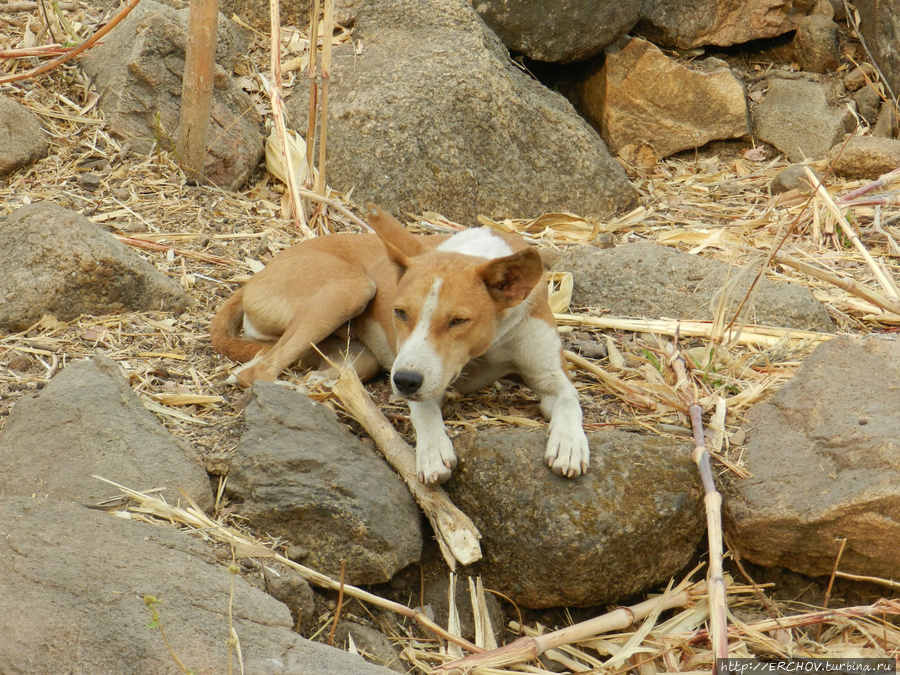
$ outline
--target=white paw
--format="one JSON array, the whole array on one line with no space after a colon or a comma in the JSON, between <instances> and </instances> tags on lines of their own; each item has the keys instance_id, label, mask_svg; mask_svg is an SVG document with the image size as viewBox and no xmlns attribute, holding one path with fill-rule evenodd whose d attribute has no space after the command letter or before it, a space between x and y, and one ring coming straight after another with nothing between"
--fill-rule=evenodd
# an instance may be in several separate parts
<instances>
[{"instance_id":1,"label":"white paw","mask_svg":"<svg viewBox=\"0 0 900 675\"><path fill-rule=\"evenodd\" d=\"M551 422L547 447L545 454L545 460L553 472L558 475L573 478L586 472L590 464L590 450L587 438L580 425L576 427L563 425L555 425Z\"/></svg>"},{"instance_id":2,"label":"white paw","mask_svg":"<svg viewBox=\"0 0 900 675\"><path fill-rule=\"evenodd\" d=\"M424 484L439 484L447 481L452 476L452 470L457 464L457 459L451 442L448 436L444 435L428 444L418 444L416 450L416 466L418 480Z\"/></svg>"}]
</instances>

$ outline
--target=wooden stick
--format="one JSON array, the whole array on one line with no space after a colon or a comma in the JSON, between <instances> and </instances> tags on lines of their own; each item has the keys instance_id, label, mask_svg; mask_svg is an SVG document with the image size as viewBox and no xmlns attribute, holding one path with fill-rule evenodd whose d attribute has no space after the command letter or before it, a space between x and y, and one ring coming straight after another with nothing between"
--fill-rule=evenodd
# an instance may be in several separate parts
<instances>
[{"instance_id":1,"label":"wooden stick","mask_svg":"<svg viewBox=\"0 0 900 675\"><path fill-rule=\"evenodd\" d=\"M326 190L325 185L326 149L328 114L328 96L330 81L332 47L334 24L333 14L334 10L334 0L324 0L323 35L321 70L321 87L319 124L318 173L315 179L315 192L324 195Z\"/></svg>"},{"instance_id":2,"label":"wooden stick","mask_svg":"<svg viewBox=\"0 0 900 675\"><path fill-rule=\"evenodd\" d=\"M705 436L702 418L703 411L687 375L686 359L673 343L667 343L665 347L671 365L677 377L676 388L688 406L695 445L692 457L698 467L705 493L704 499L706 514L709 551L709 565L707 580L710 608L710 630L713 649L716 658L728 658L728 646L726 587L723 569L723 543L721 514L722 498L716 487L710 463L710 454L705 447Z\"/></svg>"},{"instance_id":3,"label":"wooden stick","mask_svg":"<svg viewBox=\"0 0 900 675\"><path fill-rule=\"evenodd\" d=\"M219 0L190 0L188 31L182 87L180 118L177 143L177 153L179 164L191 182L200 184L205 182L203 166L207 150L207 142L216 60L217 22Z\"/></svg>"},{"instance_id":4,"label":"wooden stick","mask_svg":"<svg viewBox=\"0 0 900 675\"><path fill-rule=\"evenodd\" d=\"M457 561L464 565L471 564L483 556L479 543L480 533L471 520L450 501L443 489L438 486L424 486L417 478L414 452L398 433L369 396L355 372L351 368L338 367L340 378L332 390L347 410L367 431L389 462L405 481L411 493L430 521L440 548L450 569L455 571Z\"/></svg>"},{"instance_id":5,"label":"wooden stick","mask_svg":"<svg viewBox=\"0 0 900 675\"><path fill-rule=\"evenodd\" d=\"M691 321L644 319L634 319L615 317L594 317L585 315L555 314L556 320L563 325L582 325L616 330L675 336L677 334L693 337L713 338L715 327L711 321ZM819 342L832 339L835 335L831 334L774 327L746 324L742 328L726 330L723 337L725 342L735 341L740 344L764 347L771 347L787 339Z\"/></svg>"},{"instance_id":6,"label":"wooden stick","mask_svg":"<svg viewBox=\"0 0 900 675\"><path fill-rule=\"evenodd\" d=\"M320 0L311 0L310 5L310 24L309 33L310 51L307 75L310 87L309 98L307 136L307 158L308 168L306 189L314 187L315 163L314 159L316 143L318 99L318 66L317 62L318 54L318 44Z\"/></svg>"},{"instance_id":7,"label":"wooden stick","mask_svg":"<svg viewBox=\"0 0 900 675\"><path fill-rule=\"evenodd\" d=\"M209 516L194 504L185 509L171 505L162 500L126 487L97 475L93 475L97 479L114 486L139 505L134 510L171 522L178 522L201 532L207 536L236 547L241 551L251 552L247 557L271 558L297 571L305 580L319 587L339 592L342 588L345 595L390 611L415 621L432 633L458 645L471 653L482 653L483 649L460 637L449 633L422 613L399 603L386 599L354 586L344 584L310 568L304 566L252 540L238 531L223 525Z\"/></svg>"},{"instance_id":8,"label":"wooden stick","mask_svg":"<svg viewBox=\"0 0 900 675\"><path fill-rule=\"evenodd\" d=\"M289 159L290 155L288 145L282 93L282 79L280 45L280 15L279 0L270 0L270 62L272 83L268 90L272 107L272 115L281 152L284 159L286 183L291 215L295 225L305 237L314 237L315 233L309 228L304 214L294 173L291 169Z\"/></svg>"},{"instance_id":9,"label":"wooden stick","mask_svg":"<svg viewBox=\"0 0 900 675\"><path fill-rule=\"evenodd\" d=\"M880 188L886 186L895 180L900 179L900 167L882 175L876 180L860 187L842 196L837 200L839 203L850 202L870 192Z\"/></svg>"},{"instance_id":10,"label":"wooden stick","mask_svg":"<svg viewBox=\"0 0 900 675\"><path fill-rule=\"evenodd\" d=\"M900 291L890 275L874 259L862 243L853 227L847 222L846 218L834 202L814 173L810 168L806 167L805 171L810 182L829 210L841 228L844 235L848 237L866 261L881 286L888 296L900 300Z\"/></svg>"},{"instance_id":11,"label":"wooden stick","mask_svg":"<svg viewBox=\"0 0 900 675\"><path fill-rule=\"evenodd\" d=\"M852 279L838 276L828 271L801 261L779 250L773 257L774 261L788 266L809 276L831 284L866 301L887 312L900 315L900 301L887 298L876 291L870 289Z\"/></svg>"},{"instance_id":12,"label":"wooden stick","mask_svg":"<svg viewBox=\"0 0 900 675\"><path fill-rule=\"evenodd\" d=\"M473 672L477 668L502 668L537 659L541 655L552 649L590 639L607 632L624 630L655 612L689 605L703 590L703 584L671 594L650 599L629 607L621 607L601 616L540 636L526 636L497 649L473 655L439 666L432 671L430 675L465 675Z\"/></svg>"},{"instance_id":13,"label":"wooden stick","mask_svg":"<svg viewBox=\"0 0 900 675\"><path fill-rule=\"evenodd\" d=\"M130 0L115 16L111 21L78 46L71 49L61 56L34 69L22 73L0 77L0 84L28 79L51 70L68 61L89 48L110 31L128 15L138 4L140 0Z\"/></svg>"}]
</instances>

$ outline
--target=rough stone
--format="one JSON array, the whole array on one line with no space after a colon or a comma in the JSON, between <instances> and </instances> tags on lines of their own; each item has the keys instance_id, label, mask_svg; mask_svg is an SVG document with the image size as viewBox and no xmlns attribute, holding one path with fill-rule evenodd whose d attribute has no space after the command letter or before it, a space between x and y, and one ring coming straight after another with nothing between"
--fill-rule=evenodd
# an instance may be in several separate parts
<instances>
[{"instance_id":1,"label":"rough stone","mask_svg":"<svg viewBox=\"0 0 900 675\"><path fill-rule=\"evenodd\" d=\"M803 164L794 164L779 172L770 182L769 187L771 194L775 195L794 190L798 190L803 194L809 194L812 190L806 171L809 165ZM812 169L817 178L821 181L822 177L818 172Z\"/></svg>"},{"instance_id":2,"label":"rough stone","mask_svg":"<svg viewBox=\"0 0 900 675\"><path fill-rule=\"evenodd\" d=\"M593 468L575 481L553 475L542 462L546 435L522 430L481 430L456 441L460 464L445 487L456 504L474 521L482 534L483 559L473 567L484 577L486 586L505 594L524 607L585 606L612 602L667 581L688 563L704 533L701 486L690 456L692 447L688 443L610 430L589 433Z\"/></svg>"},{"instance_id":3,"label":"rough stone","mask_svg":"<svg viewBox=\"0 0 900 675\"><path fill-rule=\"evenodd\" d=\"M807 72L826 73L836 69L840 64L839 28L837 24L825 15L819 14L815 14L801 17L797 24L797 30L792 44L794 51L794 57L801 69Z\"/></svg>"},{"instance_id":4,"label":"rough stone","mask_svg":"<svg viewBox=\"0 0 900 675\"><path fill-rule=\"evenodd\" d=\"M798 17L790 2L782 0L683 0L677 3L666 0L645 0L642 8L641 19L634 32L662 46L689 49L706 45L729 46L754 40L774 37L795 30Z\"/></svg>"},{"instance_id":5,"label":"rough stone","mask_svg":"<svg viewBox=\"0 0 900 675\"><path fill-rule=\"evenodd\" d=\"M759 139L772 145L785 154L790 161L797 162L812 159L823 159L830 148L855 127L855 120L850 110L838 101L832 84L804 79L788 80L773 77L769 82L769 90L763 101L756 109L753 115L753 121L756 133Z\"/></svg>"},{"instance_id":6,"label":"rough stone","mask_svg":"<svg viewBox=\"0 0 900 675\"><path fill-rule=\"evenodd\" d=\"M112 359L99 353L94 359L73 363L52 378L45 388L35 396L20 399L11 412L0 438L0 494L44 497L93 504L120 493L118 489L94 478L97 474L130 488L140 490L165 487L164 497L171 503L179 503L182 490L204 509L212 508L213 496L207 475L191 451L178 442L136 396Z\"/></svg>"},{"instance_id":7,"label":"rough stone","mask_svg":"<svg viewBox=\"0 0 900 675\"><path fill-rule=\"evenodd\" d=\"M734 311L752 282L752 276L722 263L648 242L641 242L604 250L587 247L570 247L556 265L557 269L572 272L574 279L573 301L577 306L602 308L615 316L709 320L714 317L720 291L731 281L738 283L731 292L727 311ZM763 277L756 286L754 301L741 317L748 322L806 330L833 332L835 327L825 307L813 298L806 288L787 283L778 283Z\"/></svg>"},{"instance_id":8,"label":"rough stone","mask_svg":"<svg viewBox=\"0 0 900 675\"><path fill-rule=\"evenodd\" d=\"M15 170L47 155L49 148L47 136L38 120L26 107L7 97L0 95L0 141L0 176L6 175Z\"/></svg>"},{"instance_id":9,"label":"rough stone","mask_svg":"<svg viewBox=\"0 0 900 675\"><path fill-rule=\"evenodd\" d=\"M668 57L659 48L644 40L629 38L607 49L603 64L583 81L581 97L582 107L588 117L599 130L610 151L616 152L628 145L650 145L660 157L703 145L710 141L743 137L749 135L749 117L743 84L735 77L723 61L711 58L690 67L680 60Z\"/></svg>"},{"instance_id":10,"label":"rough stone","mask_svg":"<svg viewBox=\"0 0 900 675\"><path fill-rule=\"evenodd\" d=\"M511 63L505 48L466 0L386 0L361 6L355 31L366 46L359 55L349 48L335 50L329 102L327 179L335 189L352 192L358 202L372 201L395 213L437 211L460 222L474 222L478 215L528 217L561 210L598 218L635 207L638 200L621 167L612 159L599 136L565 99L526 75ZM304 88L298 88L286 104L293 119L306 119L308 101Z\"/></svg>"},{"instance_id":11,"label":"rough stone","mask_svg":"<svg viewBox=\"0 0 900 675\"><path fill-rule=\"evenodd\" d=\"M850 179L868 179L875 180L880 176L893 170L900 166L900 140L867 136L852 136L847 143L835 147L830 155L834 161L833 170L836 175Z\"/></svg>"},{"instance_id":12,"label":"rough stone","mask_svg":"<svg viewBox=\"0 0 900 675\"><path fill-rule=\"evenodd\" d=\"M177 10L152 0L144 0L103 41L85 54L81 62L86 72L94 79L101 94L100 105L113 135L128 140L138 152L147 153L156 145L171 151L171 139L177 138L180 111L188 10ZM233 23L220 15L218 22L217 59L208 137L208 149L202 172L214 184L234 190L240 188L260 162L264 148L259 119L252 102L231 77L232 63L237 54L246 51L245 41Z\"/></svg>"},{"instance_id":13,"label":"rough stone","mask_svg":"<svg viewBox=\"0 0 900 675\"><path fill-rule=\"evenodd\" d=\"M0 223L0 329L11 332L24 330L39 320L45 314L52 314L62 321L72 320L83 314L100 315L128 311L181 311L191 303L181 285L160 272L152 265L81 215L51 203L24 205Z\"/></svg>"},{"instance_id":14,"label":"rough stone","mask_svg":"<svg viewBox=\"0 0 900 675\"><path fill-rule=\"evenodd\" d=\"M473 4L476 10L510 50L523 53L531 59L548 62L569 63L590 58L624 35L639 20L641 5L640 0L626 0L618 2L607 0L507 0L478 0Z\"/></svg>"},{"instance_id":15,"label":"rough stone","mask_svg":"<svg viewBox=\"0 0 900 675\"><path fill-rule=\"evenodd\" d=\"M852 5L859 13L860 32L885 78L893 91L892 98L900 93L900 53L897 49L897 37L900 33L900 0L858 0Z\"/></svg>"},{"instance_id":16,"label":"rough stone","mask_svg":"<svg viewBox=\"0 0 900 675\"><path fill-rule=\"evenodd\" d=\"M156 628L150 627L151 614L143 599L148 594L158 599L159 620L174 651L187 667L201 673L228 673L229 609L240 642L244 672L260 675L389 675L390 671L368 664L358 657L302 638L291 630L291 614L285 606L229 572L202 542L170 527L117 518L105 512L87 509L70 502L25 498L1 498L0 520L3 524L0 549L4 570L0 577L0 672L9 675L56 675L60 673L114 673L122 675L181 672Z\"/></svg>"},{"instance_id":17,"label":"rough stone","mask_svg":"<svg viewBox=\"0 0 900 675\"><path fill-rule=\"evenodd\" d=\"M900 535L900 381L900 344L896 340L840 336L818 347L805 361L794 378L768 401L752 407L746 423L747 441L742 455L752 477L730 481L725 500L730 545L745 558L760 565L786 567L810 576L831 574L838 552L837 539L847 539L839 565L843 572L887 578L900 578L900 550L895 543Z\"/></svg>"},{"instance_id":18,"label":"rough stone","mask_svg":"<svg viewBox=\"0 0 900 675\"><path fill-rule=\"evenodd\" d=\"M871 127L876 126L882 103L882 96L877 86L868 85L856 91L853 95L853 99L856 104L858 113L866 122Z\"/></svg>"},{"instance_id":19,"label":"rough stone","mask_svg":"<svg viewBox=\"0 0 900 675\"><path fill-rule=\"evenodd\" d=\"M336 626L334 637L334 645L349 649L351 642L358 652L369 662L386 667L395 672L408 673L408 668L400 659L399 654L386 636L376 629L355 622L343 621Z\"/></svg>"},{"instance_id":20,"label":"rough stone","mask_svg":"<svg viewBox=\"0 0 900 675\"><path fill-rule=\"evenodd\" d=\"M340 560L346 560L346 581L355 585L385 582L399 570L419 559L422 543L420 514L404 483L374 451L352 435L331 410L295 391L274 384L262 383L253 386L251 399L244 412L244 428L228 477L229 493L240 502L239 512L257 530L288 540L306 551L303 563L327 574L340 575Z\"/></svg>"}]
</instances>

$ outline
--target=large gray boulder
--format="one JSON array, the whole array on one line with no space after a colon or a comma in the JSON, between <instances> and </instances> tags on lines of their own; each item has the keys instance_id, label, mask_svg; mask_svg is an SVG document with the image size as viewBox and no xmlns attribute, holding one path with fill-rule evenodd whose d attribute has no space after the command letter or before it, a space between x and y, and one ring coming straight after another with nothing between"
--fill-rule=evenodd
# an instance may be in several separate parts
<instances>
[{"instance_id":1,"label":"large gray boulder","mask_svg":"<svg viewBox=\"0 0 900 675\"><path fill-rule=\"evenodd\" d=\"M8 97L0 95L0 165L0 177L47 155L49 147L47 136L37 118L27 108Z\"/></svg>"},{"instance_id":2,"label":"large gray boulder","mask_svg":"<svg viewBox=\"0 0 900 675\"><path fill-rule=\"evenodd\" d=\"M35 496L93 504L120 493L118 489L94 478L95 474L133 489L165 488L162 496L173 504L183 502L182 491L204 509L212 508L213 497L208 476L190 449L175 440L155 416L144 407L111 358L98 354L94 359L71 364L55 376L37 395L20 399L13 408L0 436L0 495Z\"/></svg>"},{"instance_id":3,"label":"large gray boulder","mask_svg":"<svg viewBox=\"0 0 900 675\"><path fill-rule=\"evenodd\" d=\"M601 308L614 316L706 320L713 319L719 302L718 296L729 283L737 282L729 294L726 315L729 319L742 300L754 277L723 263L649 242L641 242L602 250L587 246L570 247L555 265L557 269L572 272L574 280L573 302L578 306ZM746 305L740 321L796 329L832 332L836 329L825 307L804 287L788 283L778 283L763 277L756 286L752 302Z\"/></svg>"},{"instance_id":4,"label":"large gray boulder","mask_svg":"<svg viewBox=\"0 0 900 675\"><path fill-rule=\"evenodd\" d=\"M900 95L900 54L897 49L897 37L900 33L900 0L856 0L852 6L859 11L860 30L867 46L871 51L876 62L892 90L892 96Z\"/></svg>"},{"instance_id":5,"label":"large gray boulder","mask_svg":"<svg viewBox=\"0 0 900 675\"><path fill-rule=\"evenodd\" d=\"M900 344L897 340L841 336L819 346L804 362L795 377L766 402L753 406L746 421L747 441L742 454L751 477L731 480L724 491L730 545L744 558L760 565L786 567L810 576L830 575L838 558L838 539L847 539L840 560L840 571L892 579L900 578L900 462Z\"/></svg>"},{"instance_id":6,"label":"large gray boulder","mask_svg":"<svg viewBox=\"0 0 900 675\"><path fill-rule=\"evenodd\" d=\"M26 498L0 498L0 556L4 560L0 585L0 671L7 675L56 675L63 673L134 675L182 672L157 628L151 625L151 611L143 599L148 595L158 598L159 622L176 657L190 670L200 673L244 672L255 675L390 675L390 671L367 664L359 657L302 638L293 631L289 608L232 573L205 543L171 527L123 519L69 502ZM243 669L233 651L229 669L229 621L239 639Z\"/></svg>"},{"instance_id":7,"label":"large gray boulder","mask_svg":"<svg viewBox=\"0 0 900 675\"><path fill-rule=\"evenodd\" d=\"M41 202L21 207L0 223L0 331L21 331L34 324L45 314L51 314L61 321L73 320L82 314L101 315L129 311L182 311L191 303L183 288L141 257L80 214L51 203Z\"/></svg>"},{"instance_id":8,"label":"large gray boulder","mask_svg":"<svg viewBox=\"0 0 900 675\"><path fill-rule=\"evenodd\" d=\"M346 561L346 581L351 584L387 582L398 570L418 560L422 545L420 514L404 483L376 453L349 432L332 410L297 392L275 384L259 383L253 387L251 399L244 412L244 428L228 477L228 492L239 502L238 511L258 531L283 538L306 551L301 562L325 573L339 575L341 559Z\"/></svg>"},{"instance_id":9,"label":"large gray boulder","mask_svg":"<svg viewBox=\"0 0 900 675\"><path fill-rule=\"evenodd\" d=\"M640 0L512 0L477 0L473 3L476 10L510 50L523 53L530 58L538 61L566 63L587 59L597 54L630 30L639 19L641 7Z\"/></svg>"},{"instance_id":10,"label":"large gray boulder","mask_svg":"<svg viewBox=\"0 0 900 675\"><path fill-rule=\"evenodd\" d=\"M691 460L691 443L612 430L588 433L592 465L588 473L574 480L553 475L542 461L547 434L515 429L482 430L459 438L455 444L461 462L445 487L453 500L473 520L481 532L484 557L475 567L485 580L485 585L506 595L524 607L586 606L613 602L670 580L689 562L704 532L703 495L698 474Z\"/></svg>"},{"instance_id":11,"label":"large gray boulder","mask_svg":"<svg viewBox=\"0 0 900 675\"><path fill-rule=\"evenodd\" d=\"M178 10L153 0L143 0L103 41L85 54L81 62L84 69L94 80L101 95L100 104L112 135L129 142L137 152L148 153L155 146L169 151L178 133L187 31L188 9ZM211 183L233 190L240 188L259 164L264 150L259 118L252 101L232 78L232 65L237 56L247 50L246 40L231 21L220 15L218 21L217 62L203 173Z\"/></svg>"},{"instance_id":12,"label":"large gray boulder","mask_svg":"<svg viewBox=\"0 0 900 675\"><path fill-rule=\"evenodd\" d=\"M603 218L636 205L636 194L619 165L611 158L599 136L562 96L551 91L514 66L500 40L489 30L467 0L385 0L368 2L360 7L356 31L363 47L358 55L350 45L335 52L329 95L327 182L340 191L350 191L358 202L372 201L391 211L438 211L453 219L470 223L479 215L528 217L554 211L570 211L589 217ZM287 102L293 120L306 120L308 101L305 88L300 87Z\"/></svg>"}]
</instances>

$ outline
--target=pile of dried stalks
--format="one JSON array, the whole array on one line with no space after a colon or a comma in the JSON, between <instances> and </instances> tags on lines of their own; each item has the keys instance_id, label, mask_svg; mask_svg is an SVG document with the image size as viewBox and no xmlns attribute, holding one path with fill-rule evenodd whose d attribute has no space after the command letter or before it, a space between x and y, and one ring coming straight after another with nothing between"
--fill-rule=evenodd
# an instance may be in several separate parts
<instances>
[{"instance_id":1,"label":"pile of dried stalks","mask_svg":"<svg viewBox=\"0 0 900 675\"><path fill-rule=\"evenodd\" d=\"M29 107L51 136L51 156L4 179L0 189L3 215L30 201L49 200L83 213L182 282L196 304L180 317L142 313L60 322L48 316L25 332L0 337L0 426L19 395L40 388L59 369L100 349L119 362L140 397L171 431L196 445L215 473L233 448L239 393L224 384L230 367L209 348L206 326L222 298L278 251L316 232L360 230L361 222L326 185L320 162L327 142L323 134L312 152L285 150L296 137L287 127L280 104L282 91L309 86L322 107L327 106L327 78L302 78L302 69L327 71L328 48L311 51L308 31L284 26L274 41L259 33L237 72L275 131L269 166L287 154L297 173L282 170L284 182L262 172L242 194L188 185L174 158L163 152L142 158L107 133L95 89L72 62L43 68L40 64L96 32L98 16L75 4L0 4L0 35L5 46L0 92ZM900 322L897 287L899 252L892 173L876 184L849 183L829 177L826 166L815 167L827 178L810 194L768 195L767 184L787 162L731 153L667 160L643 167L623 160L644 206L620 218L601 223L569 214L549 214L534 220L482 221L492 227L519 232L545 248L588 243L601 235L619 242L644 238L751 269L751 273L807 285L826 306L844 333L892 332ZM740 456L728 442L744 410L790 379L806 354L829 335L745 325L740 317L721 315L711 323L604 316L588 307L571 314L567 302L570 280L562 276L554 299L563 331L605 345L609 357L603 361L567 353L585 405L586 427L623 426L661 435L694 431L697 461L706 470L741 472ZM900 608L894 601L840 610L794 612L767 599L762 588L727 583L713 550L710 585L689 578L658 598L559 632L514 623L508 629L521 640L470 664L482 673L545 672L534 660L540 654L568 672L706 670L725 642L730 655L884 655L900 649L900 634L889 620ZM409 661L424 671L455 672L448 662L495 647L480 588L472 593L480 628L475 646L432 625L418 613L306 570L311 582L396 612L425 627L398 637ZM535 402L525 390L508 389L452 402L452 423L470 427L542 424ZM199 512L175 509L146 495L132 494L135 505L125 516L161 518L242 549L244 555L280 558L275 552ZM373 394L404 434L409 431L402 408L389 403L385 386L375 384ZM438 214L419 214L416 226L426 232L460 228ZM739 610L751 606L772 618L748 624L737 619ZM717 538L714 488L708 493L711 543ZM327 1L324 22L312 34L332 34ZM15 81L10 77L39 67L46 72ZM720 634L715 650L706 629L707 624ZM354 39L350 31L336 30L334 40ZM291 372L285 378L300 383L303 375ZM308 130L323 129L311 118Z\"/></svg>"}]
</instances>

